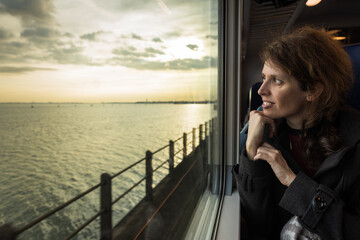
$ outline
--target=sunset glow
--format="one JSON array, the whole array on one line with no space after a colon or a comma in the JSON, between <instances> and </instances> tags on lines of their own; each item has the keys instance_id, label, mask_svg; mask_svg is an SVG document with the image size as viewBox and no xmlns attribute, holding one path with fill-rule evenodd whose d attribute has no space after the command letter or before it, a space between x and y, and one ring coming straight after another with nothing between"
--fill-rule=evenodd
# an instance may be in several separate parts
<instances>
[{"instance_id":1,"label":"sunset glow","mask_svg":"<svg viewBox=\"0 0 360 240\"><path fill-rule=\"evenodd\" d=\"M195 1L188 3L174 0L132 1L123 1L107 0L103 1L85 0L29 0L25 3L0 0L0 102L85 102L142 101L146 99L154 101L199 100L215 100L216 93L210 89L216 82L216 60L217 26L216 13L209 14L204 7L211 8Z\"/></svg>"}]
</instances>

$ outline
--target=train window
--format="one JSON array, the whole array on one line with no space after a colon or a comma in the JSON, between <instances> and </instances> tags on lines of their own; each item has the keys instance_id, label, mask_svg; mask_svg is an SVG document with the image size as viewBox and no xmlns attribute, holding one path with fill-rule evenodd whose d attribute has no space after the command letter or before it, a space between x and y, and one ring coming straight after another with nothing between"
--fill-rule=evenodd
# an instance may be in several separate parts
<instances>
[{"instance_id":1,"label":"train window","mask_svg":"<svg viewBox=\"0 0 360 240\"><path fill-rule=\"evenodd\" d=\"M28 1L0 1L0 170L0 234L13 233L17 239L112 239L181 239L199 235L198 228L207 236L211 236L219 207L222 189L221 134L221 113L219 76L218 35L219 21L217 0L195 1L158 0L154 1L102 0L30 0Z\"/></svg>"}]
</instances>

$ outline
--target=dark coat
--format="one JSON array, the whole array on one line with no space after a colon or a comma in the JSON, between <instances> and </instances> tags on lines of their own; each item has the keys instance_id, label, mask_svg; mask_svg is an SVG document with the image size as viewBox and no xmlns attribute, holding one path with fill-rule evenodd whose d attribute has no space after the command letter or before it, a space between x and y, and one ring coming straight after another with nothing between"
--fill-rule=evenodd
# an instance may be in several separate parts
<instances>
[{"instance_id":1,"label":"dark coat","mask_svg":"<svg viewBox=\"0 0 360 240\"><path fill-rule=\"evenodd\" d=\"M268 163L262 160L254 161L248 159L244 150L240 158L240 164L235 166L233 170L240 195L242 207L242 215L247 223L247 227L252 239L279 239L281 230L285 223L294 215L298 216L302 224L309 230L318 234L323 240L360 239L360 112L346 107L339 112L336 127L342 140L343 148L338 152L326 158L313 178L308 177L290 154L288 134L284 126L284 122L279 125L277 135L268 142L281 151L289 166L297 176L289 187L282 185L277 179Z\"/></svg>"}]
</instances>

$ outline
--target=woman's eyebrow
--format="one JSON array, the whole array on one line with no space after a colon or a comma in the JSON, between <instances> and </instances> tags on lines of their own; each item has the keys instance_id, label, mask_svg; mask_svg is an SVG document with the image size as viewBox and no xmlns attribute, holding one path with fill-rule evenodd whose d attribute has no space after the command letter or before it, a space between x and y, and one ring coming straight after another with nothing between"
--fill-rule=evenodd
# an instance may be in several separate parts
<instances>
[{"instance_id":1,"label":"woman's eyebrow","mask_svg":"<svg viewBox=\"0 0 360 240\"><path fill-rule=\"evenodd\" d=\"M268 76L274 78L280 78L281 80L281 76L274 74L267 74L267 75L263 73L262 74L263 77Z\"/></svg>"}]
</instances>

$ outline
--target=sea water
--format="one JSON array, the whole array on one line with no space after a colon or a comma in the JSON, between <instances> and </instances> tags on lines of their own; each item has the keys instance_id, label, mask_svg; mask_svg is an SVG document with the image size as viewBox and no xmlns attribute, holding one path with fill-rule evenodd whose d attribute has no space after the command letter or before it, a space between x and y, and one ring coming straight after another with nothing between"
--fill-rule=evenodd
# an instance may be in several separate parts
<instances>
[{"instance_id":1,"label":"sea water","mask_svg":"<svg viewBox=\"0 0 360 240\"><path fill-rule=\"evenodd\" d=\"M212 104L82 104L75 103L59 104L35 104L0 104L0 226L9 222L18 229L38 217L99 183L101 173L114 174L135 162L145 157L146 150L154 151L168 144L170 140L178 139L185 132L190 132L213 117L215 113ZM99 188L20 235L18 239L63 239L99 211ZM145 176L145 163L143 162L113 180L113 200ZM113 206L113 225L144 197L145 184L142 183L121 200ZM74 239L99 239L99 218L77 235ZM153 169L168 157L168 147L154 156ZM154 176L154 183L159 182L168 172L165 165ZM195 133L198 140L198 128Z\"/></svg>"}]
</instances>

